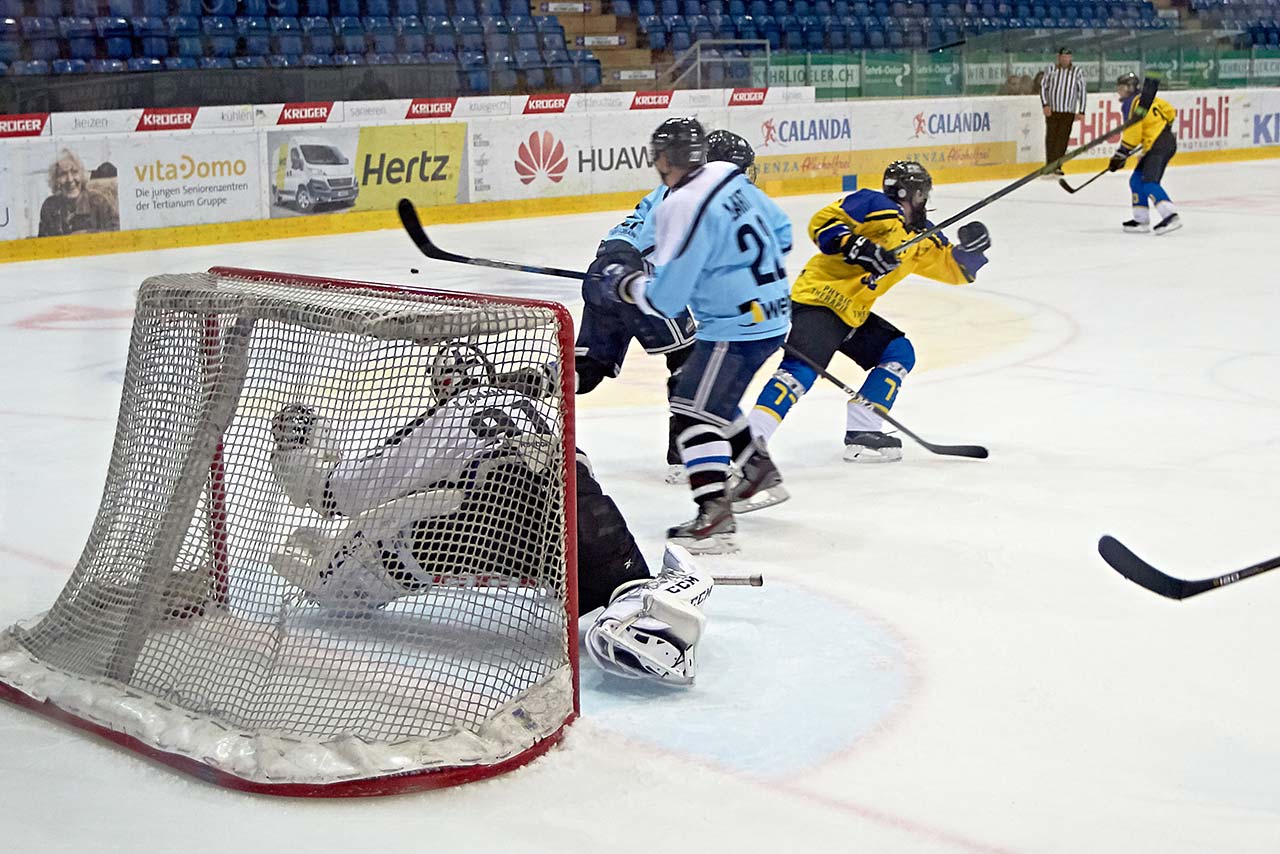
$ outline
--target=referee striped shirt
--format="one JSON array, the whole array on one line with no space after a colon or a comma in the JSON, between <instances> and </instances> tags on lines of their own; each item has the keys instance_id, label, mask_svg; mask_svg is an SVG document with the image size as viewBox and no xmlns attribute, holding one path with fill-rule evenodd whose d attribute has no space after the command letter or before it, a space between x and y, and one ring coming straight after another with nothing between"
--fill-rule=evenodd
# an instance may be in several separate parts
<instances>
[{"instance_id":1,"label":"referee striped shirt","mask_svg":"<svg viewBox=\"0 0 1280 854\"><path fill-rule=\"evenodd\" d=\"M1046 72L1042 80L1040 94L1043 106L1048 106L1053 112L1064 113L1081 113L1085 112L1086 96L1086 84L1082 70L1072 66L1063 68L1056 65Z\"/></svg>"}]
</instances>

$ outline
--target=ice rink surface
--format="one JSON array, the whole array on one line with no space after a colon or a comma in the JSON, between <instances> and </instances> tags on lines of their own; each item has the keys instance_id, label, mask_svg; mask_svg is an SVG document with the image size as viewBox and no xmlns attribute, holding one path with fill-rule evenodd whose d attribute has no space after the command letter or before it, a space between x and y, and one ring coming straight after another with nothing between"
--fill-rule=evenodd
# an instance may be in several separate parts
<instances>
[{"instance_id":1,"label":"ice rink surface","mask_svg":"<svg viewBox=\"0 0 1280 854\"><path fill-rule=\"evenodd\" d=\"M986 462L934 457L907 441L902 463L869 467L841 462L844 397L821 383L794 410L772 445L794 499L739 520L740 556L705 558L719 572L764 572L764 589L721 588L712 596L697 687L685 692L608 684L584 661L582 718L550 755L507 777L448 791L358 802L299 802L248 796L212 788L9 706L0 707L0 797L6 850L17 852L602 852L1259 852L1280 852L1280 572L1180 603L1164 600L1118 577L1095 553L1098 535L1112 533L1173 575L1203 578L1280 553L1280 304L1275 243L1280 215L1280 161L1171 169L1166 181L1187 226L1171 236L1126 235L1127 176L1108 176L1077 196L1040 181L980 212L995 242L977 285L957 289L909 278L876 306L912 337L920 357L893 413L929 440L987 444ZM96 511L112 440L134 291L144 276L230 265L559 299L580 310L573 282L426 261L398 230L0 266L0 450L0 625L46 609L68 578ZM579 441L654 562L664 529L692 512L687 490L662 483L665 430L662 361L633 350L621 378L580 399ZM451 251L581 269L617 213L430 228L435 241ZM803 229L826 195L779 199L798 229L792 276L812 253ZM938 219L999 187L998 182L936 187ZM831 371L857 387L863 372L838 356Z\"/></svg>"}]
</instances>

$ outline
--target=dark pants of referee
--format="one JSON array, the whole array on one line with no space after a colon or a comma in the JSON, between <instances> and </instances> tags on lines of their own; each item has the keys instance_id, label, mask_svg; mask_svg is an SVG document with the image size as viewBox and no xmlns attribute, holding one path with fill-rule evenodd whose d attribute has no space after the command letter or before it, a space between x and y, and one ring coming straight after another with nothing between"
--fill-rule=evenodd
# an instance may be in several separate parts
<instances>
[{"instance_id":1,"label":"dark pants of referee","mask_svg":"<svg viewBox=\"0 0 1280 854\"><path fill-rule=\"evenodd\" d=\"M1065 154L1075 119L1075 114L1067 112L1052 112L1046 118L1045 146L1046 154L1046 164L1052 163Z\"/></svg>"}]
</instances>

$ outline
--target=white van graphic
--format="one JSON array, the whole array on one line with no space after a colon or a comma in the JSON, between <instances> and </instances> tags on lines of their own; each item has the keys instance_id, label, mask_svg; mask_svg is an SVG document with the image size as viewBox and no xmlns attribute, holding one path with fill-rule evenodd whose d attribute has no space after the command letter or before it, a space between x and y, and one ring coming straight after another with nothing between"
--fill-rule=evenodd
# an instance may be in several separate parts
<instances>
[{"instance_id":1,"label":"white van graphic","mask_svg":"<svg viewBox=\"0 0 1280 854\"><path fill-rule=\"evenodd\" d=\"M352 164L339 148L321 139L289 139L278 146L272 193L274 205L282 205L289 199L300 213L312 213L317 205L332 203L352 205L359 193Z\"/></svg>"}]
</instances>

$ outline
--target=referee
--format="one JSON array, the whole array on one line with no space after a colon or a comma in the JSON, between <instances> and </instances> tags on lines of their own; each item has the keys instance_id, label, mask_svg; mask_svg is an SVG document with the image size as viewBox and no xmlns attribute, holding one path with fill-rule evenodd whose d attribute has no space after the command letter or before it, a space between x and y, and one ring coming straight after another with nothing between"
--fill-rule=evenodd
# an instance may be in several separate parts
<instances>
[{"instance_id":1,"label":"referee","mask_svg":"<svg viewBox=\"0 0 1280 854\"><path fill-rule=\"evenodd\" d=\"M1073 123L1078 119L1083 119L1086 100L1086 85L1082 71L1073 66L1071 48L1063 46L1058 51L1056 65L1045 72L1040 88L1040 96L1046 123L1045 143L1046 164L1052 163L1065 154ZM1054 174L1063 175L1063 170L1059 167Z\"/></svg>"}]
</instances>

